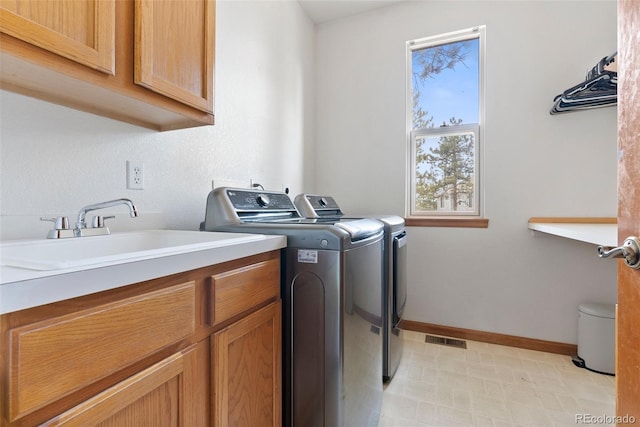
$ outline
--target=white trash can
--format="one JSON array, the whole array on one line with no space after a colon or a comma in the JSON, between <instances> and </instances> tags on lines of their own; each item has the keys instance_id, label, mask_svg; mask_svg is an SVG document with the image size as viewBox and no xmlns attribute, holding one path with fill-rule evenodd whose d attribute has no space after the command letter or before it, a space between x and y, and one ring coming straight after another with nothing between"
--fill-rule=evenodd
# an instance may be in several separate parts
<instances>
[{"instance_id":1,"label":"white trash can","mask_svg":"<svg viewBox=\"0 0 640 427\"><path fill-rule=\"evenodd\" d=\"M575 364L595 372L612 375L615 375L615 305L611 304L593 303L585 303L579 305L578 312L578 361L574 360Z\"/></svg>"}]
</instances>

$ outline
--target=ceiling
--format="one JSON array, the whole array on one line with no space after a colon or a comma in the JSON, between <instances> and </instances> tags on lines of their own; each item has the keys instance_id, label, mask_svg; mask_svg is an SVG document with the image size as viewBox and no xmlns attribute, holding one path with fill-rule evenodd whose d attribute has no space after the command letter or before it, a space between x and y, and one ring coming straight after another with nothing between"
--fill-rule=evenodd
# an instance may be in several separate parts
<instances>
[{"instance_id":1,"label":"ceiling","mask_svg":"<svg viewBox=\"0 0 640 427\"><path fill-rule=\"evenodd\" d=\"M403 1L405 0L297 0L300 4L312 21L317 24L340 18L357 14Z\"/></svg>"}]
</instances>

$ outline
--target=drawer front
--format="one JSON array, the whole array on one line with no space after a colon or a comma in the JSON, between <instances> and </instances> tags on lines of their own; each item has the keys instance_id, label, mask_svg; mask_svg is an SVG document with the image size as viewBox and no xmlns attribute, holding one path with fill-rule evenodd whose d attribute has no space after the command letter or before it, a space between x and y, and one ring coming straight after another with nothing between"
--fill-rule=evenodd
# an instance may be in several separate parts
<instances>
[{"instance_id":1,"label":"drawer front","mask_svg":"<svg viewBox=\"0 0 640 427\"><path fill-rule=\"evenodd\" d=\"M210 281L211 291L211 305L213 312L211 316L213 326L230 319L239 314L275 297L280 297L280 259L273 259L212 276Z\"/></svg>"},{"instance_id":2,"label":"drawer front","mask_svg":"<svg viewBox=\"0 0 640 427\"><path fill-rule=\"evenodd\" d=\"M194 333L196 316L195 299L195 282L192 281L127 299L21 327L10 331L10 418L13 420L80 388L121 369L149 355Z\"/></svg>"}]
</instances>

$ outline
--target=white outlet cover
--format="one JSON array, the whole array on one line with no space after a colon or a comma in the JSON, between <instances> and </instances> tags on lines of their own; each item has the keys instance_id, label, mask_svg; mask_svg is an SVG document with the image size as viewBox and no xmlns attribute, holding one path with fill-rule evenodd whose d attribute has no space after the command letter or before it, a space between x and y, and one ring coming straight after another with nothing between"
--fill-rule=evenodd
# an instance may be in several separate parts
<instances>
[{"instance_id":1,"label":"white outlet cover","mask_svg":"<svg viewBox=\"0 0 640 427\"><path fill-rule=\"evenodd\" d=\"M127 170L127 189L138 190L142 190L144 187L144 170L142 162L128 161L126 162Z\"/></svg>"}]
</instances>

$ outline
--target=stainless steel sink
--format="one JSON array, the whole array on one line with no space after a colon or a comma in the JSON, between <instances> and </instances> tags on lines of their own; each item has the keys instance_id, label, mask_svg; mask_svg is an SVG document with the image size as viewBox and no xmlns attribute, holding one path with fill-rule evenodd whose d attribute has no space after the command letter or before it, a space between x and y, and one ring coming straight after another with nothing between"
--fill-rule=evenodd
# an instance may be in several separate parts
<instances>
[{"instance_id":1,"label":"stainless steel sink","mask_svg":"<svg viewBox=\"0 0 640 427\"><path fill-rule=\"evenodd\" d=\"M263 240L264 236L251 234L169 230L148 230L144 231L114 233L110 235L54 240L46 239L5 242L0 244L0 265L24 268L34 270L53 270L84 267L96 267L102 265L111 265L119 263L139 261L158 257L174 255L249 242Z\"/></svg>"}]
</instances>

